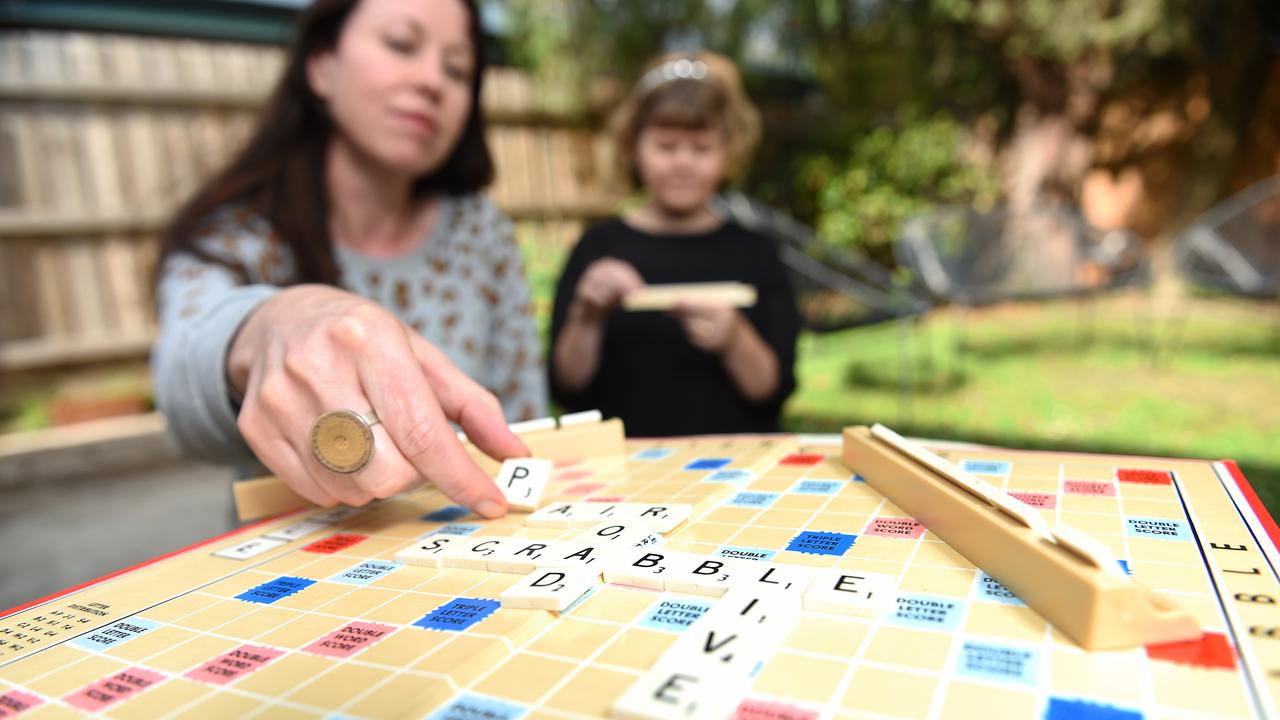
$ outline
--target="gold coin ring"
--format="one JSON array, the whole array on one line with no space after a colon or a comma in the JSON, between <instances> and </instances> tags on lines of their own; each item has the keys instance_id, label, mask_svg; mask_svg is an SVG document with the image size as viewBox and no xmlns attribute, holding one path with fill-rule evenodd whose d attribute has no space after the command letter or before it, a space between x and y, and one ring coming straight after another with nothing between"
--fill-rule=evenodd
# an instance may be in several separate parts
<instances>
[{"instance_id":1,"label":"gold coin ring","mask_svg":"<svg viewBox=\"0 0 1280 720\"><path fill-rule=\"evenodd\" d=\"M371 427L379 421L372 412L366 417L349 410L334 410L322 414L313 423L310 433L311 450L316 460L329 470L341 474L355 473L367 465L372 456L374 439Z\"/></svg>"}]
</instances>

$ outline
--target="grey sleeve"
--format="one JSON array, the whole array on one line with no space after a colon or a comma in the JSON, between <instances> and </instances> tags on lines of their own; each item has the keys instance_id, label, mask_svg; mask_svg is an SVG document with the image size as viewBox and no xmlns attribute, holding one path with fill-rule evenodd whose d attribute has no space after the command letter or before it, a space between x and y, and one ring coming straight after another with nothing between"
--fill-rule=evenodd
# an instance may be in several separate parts
<instances>
[{"instance_id":1,"label":"grey sleeve","mask_svg":"<svg viewBox=\"0 0 1280 720\"><path fill-rule=\"evenodd\" d=\"M549 416L548 392L542 354L521 255L515 239L511 222L491 206L490 226L496 240L492 254L491 291L498 299L494 314L494 326L490 329L487 353L487 385L495 389L508 422Z\"/></svg>"},{"instance_id":2,"label":"grey sleeve","mask_svg":"<svg viewBox=\"0 0 1280 720\"><path fill-rule=\"evenodd\" d=\"M157 407L166 418L169 431L186 454L194 458L221 464L244 465L257 462L237 428L237 413L227 375L227 353L239 328L253 310L282 289L269 283L242 284L232 272L219 265L203 261L186 253L167 257L157 288L158 337L151 354L151 371ZM256 255L267 243L262 237L242 236L235 248Z\"/></svg>"}]
</instances>

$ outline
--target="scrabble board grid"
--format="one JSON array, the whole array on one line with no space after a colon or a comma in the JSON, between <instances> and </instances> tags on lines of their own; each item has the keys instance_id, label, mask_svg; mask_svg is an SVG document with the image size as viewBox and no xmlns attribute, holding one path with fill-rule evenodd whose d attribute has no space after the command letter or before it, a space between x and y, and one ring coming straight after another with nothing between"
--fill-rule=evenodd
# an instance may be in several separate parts
<instances>
[{"instance_id":1,"label":"scrabble board grid","mask_svg":"<svg viewBox=\"0 0 1280 720\"><path fill-rule=\"evenodd\" d=\"M964 448L943 453L1033 505L1050 521L1070 523L1107 544L1134 576L1194 611L1213 640L1198 647L1091 653L1078 648L839 464L837 446L789 436L632 441L627 455L560 463L549 487L549 501L684 502L694 506L694 516L664 539L665 549L890 574L898 580L898 612L875 621L805 611L782 645L751 679L740 717L963 717L982 706L994 716L1067 717L1082 707L1102 717L1251 717L1275 713L1277 650L1275 544L1246 484L1230 464ZM526 527L520 514L489 523L457 514L438 492L422 491L357 511L317 511L261 524L0 618L0 717L66 717L92 711L111 717L241 716L246 717L462 717L478 708L501 717L598 717L678 638L683 619L715 604L714 598L603 585L563 614L501 608L457 632L419 626L436 608L460 601L494 599L521 576L487 571L397 566L395 552L426 533L567 540L577 531ZM250 602L242 596L286 577L311 582L267 602ZM848 547L792 550L798 541L856 535ZM273 545L262 538L299 525L305 534ZM235 549L256 544L261 554L235 559ZM106 642L90 640L124 623ZM317 645L342 630L346 640Z\"/></svg>"}]
</instances>

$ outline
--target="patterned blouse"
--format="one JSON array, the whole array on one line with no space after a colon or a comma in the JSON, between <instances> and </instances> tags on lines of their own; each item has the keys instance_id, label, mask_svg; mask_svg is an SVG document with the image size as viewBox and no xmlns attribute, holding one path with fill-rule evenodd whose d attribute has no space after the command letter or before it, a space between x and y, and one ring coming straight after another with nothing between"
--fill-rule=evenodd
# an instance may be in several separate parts
<instances>
[{"instance_id":1,"label":"patterned blouse","mask_svg":"<svg viewBox=\"0 0 1280 720\"><path fill-rule=\"evenodd\" d=\"M441 350L462 371L497 395L509 422L548 415L545 376L520 254L513 237L511 222L482 194L442 198L435 226L427 240L403 256L377 259L340 246L335 250L343 288L379 303ZM226 268L183 253L167 258L156 292L161 331L151 358L156 400L178 442L190 456L217 462L241 465L255 461L236 426L237 405L226 377L226 356L238 328L255 307L290 283L294 260L264 219L242 209L224 209L200 244L212 255L237 263L250 274L247 284Z\"/></svg>"}]
</instances>

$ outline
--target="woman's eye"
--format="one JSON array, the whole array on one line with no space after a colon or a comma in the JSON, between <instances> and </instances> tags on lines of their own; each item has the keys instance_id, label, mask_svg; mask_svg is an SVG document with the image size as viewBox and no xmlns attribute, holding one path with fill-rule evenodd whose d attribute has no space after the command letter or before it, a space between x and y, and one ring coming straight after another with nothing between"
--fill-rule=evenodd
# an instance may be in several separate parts
<instances>
[{"instance_id":1,"label":"woman's eye","mask_svg":"<svg viewBox=\"0 0 1280 720\"><path fill-rule=\"evenodd\" d=\"M416 48L414 43L410 40L402 38L390 37L385 37L384 42L388 48L397 53L403 55L409 55L413 53Z\"/></svg>"},{"instance_id":2,"label":"woman's eye","mask_svg":"<svg viewBox=\"0 0 1280 720\"><path fill-rule=\"evenodd\" d=\"M447 75L452 79L461 82L469 82L472 77L472 71L470 67L462 64L446 64L445 69Z\"/></svg>"}]
</instances>

